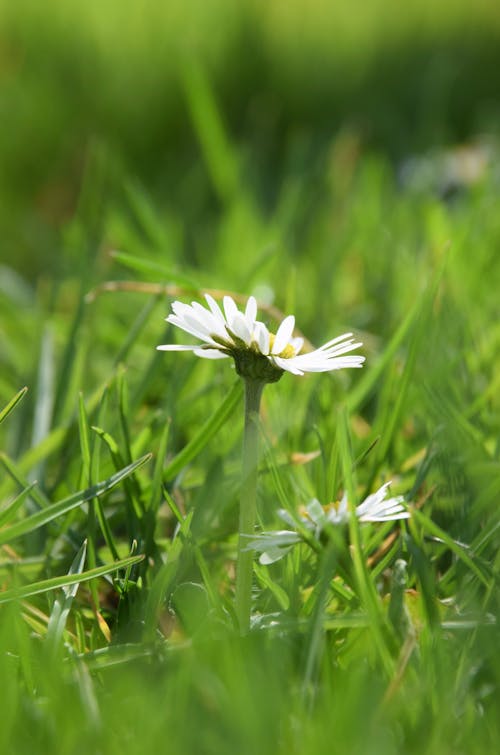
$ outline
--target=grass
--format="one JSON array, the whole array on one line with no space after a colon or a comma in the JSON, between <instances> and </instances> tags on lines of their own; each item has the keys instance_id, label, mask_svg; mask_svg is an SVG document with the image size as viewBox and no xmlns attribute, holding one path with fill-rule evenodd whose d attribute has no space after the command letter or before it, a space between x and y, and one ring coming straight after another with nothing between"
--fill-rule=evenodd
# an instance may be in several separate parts
<instances>
[{"instance_id":1,"label":"grass","mask_svg":"<svg viewBox=\"0 0 500 755\"><path fill-rule=\"evenodd\" d=\"M473 753L496 751L499 737L498 582L500 455L498 291L500 287L498 193L494 154L477 180L445 183L442 156L430 155L411 173L396 170L384 151L366 148L353 128L338 131L314 154L291 145L275 182L264 190L252 179L252 147L235 145L208 80L197 67L183 73L189 124L197 138L200 167L185 180L193 203L185 213L170 198L168 185L145 186L104 140L88 148L79 196L68 216L58 218L58 266L35 278L24 259L5 259L0 284L0 673L4 684L0 752L103 753L314 753ZM318 345L351 328L363 342L364 369L298 378L288 375L264 391L259 429L258 532L283 529L279 508L299 522L300 509L314 497L326 505L346 491L357 502L391 478L393 495L404 495L413 515L407 522L341 527L316 540L309 534L283 558L266 566L254 558L251 631L242 638L236 629L234 599L243 420L243 388L230 365L154 350L178 336L164 322L171 299L198 300L206 289L260 298L269 325L291 311L310 342ZM46 235L28 243L44 252Z\"/></svg>"},{"instance_id":2,"label":"grass","mask_svg":"<svg viewBox=\"0 0 500 755\"><path fill-rule=\"evenodd\" d=\"M1 389L9 403L2 415L2 644L9 703L2 736L24 752L43 742L43 750L140 751L167 743L171 752L295 751L320 753L335 744L354 752L476 752L497 740L498 663L497 658L498 445L496 267L489 267L500 229L490 209L496 189L492 178L448 204L435 197L397 191L382 164L362 159L341 202L326 192L303 236L303 254L294 253L281 241L253 272L229 267L224 232L206 269L178 268L201 286L233 285L247 276L245 292L272 285L282 310L294 309L305 332L317 343L351 325L364 337L367 364L361 373L285 378L265 391L261 433L264 448L259 479L259 519L262 529L279 529L278 507L293 514L314 495L326 504L346 488L358 499L387 479L412 504L411 522L350 530L350 543L327 541L312 549L305 543L268 568L255 563L253 609L258 620L249 637L239 638L234 628L233 595L242 421L242 390L232 369L181 354L158 355L153 347L174 336L161 325L168 308L163 285L184 290L167 272L155 273L158 257L106 261L106 277L123 277L122 261L135 268L129 288L146 278L159 292L147 295L123 287L85 299L105 260L86 261L86 287L68 277L55 291L39 290L27 310L14 287L1 298L8 345ZM286 225L252 214L255 237ZM103 239L116 227L117 208L103 220ZM220 229L236 221L235 235L241 232L231 206L221 217ZM120 215L123 227L141 223L130 207ZM150 209L148 221L161 237L164 222ZM14 392L22 377L29 391Z\"/></svg>"}]
</instances>

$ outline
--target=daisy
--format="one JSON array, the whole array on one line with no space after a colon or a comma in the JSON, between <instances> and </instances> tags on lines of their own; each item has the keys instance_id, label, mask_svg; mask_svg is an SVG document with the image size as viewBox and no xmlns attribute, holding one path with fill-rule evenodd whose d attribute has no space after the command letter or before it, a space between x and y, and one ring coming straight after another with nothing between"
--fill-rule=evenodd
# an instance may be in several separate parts
<instances>
[{"instance_id":1,"label":"daisy","mask_svg":"<svg viewBox=\"0 0 500 755\"><path fill-rule=\"evenodd\" d=\"M195 301L189 305L178 301L172 302L172 312L165 320L199 340L198 344L192 345L167 344L156 347L165 351L192 351L197 356L210 359L233 358L237 373L243 378L245 391L244 412L245 416L242 461L242 483L240 494L239 536L238 545L235 596L235 612L240 630L244 634L249 630L251 613L253 566L253 555L248 548L248 538L253 536L255 527L258 456L258 421L261 395L266 384L278 381L286 371L298 376L310 372L324 372L351 367L362 367L365 357L347 354L363 344L354 341L351 332L338 337L309 353L301 353L305 339L293 336L295 318L291 315L284 318L275 334L269 331L265 324L257 319L257 303L254 297L249 297L244 312L240 311L230 296L224 296L221 308L210 294L205 294L206 307Z\"/></svg>"},{"instance_id":2,"label":"daisy","mask_svg":"<svg viewBox=\"0 0 500 755\"><path fill-rule=\"evenodd\" d=\"M360 368L365 360L363 356L347 354L363 344L354 341L351 333L343 334L310 353L301 353L304 343L304 338L294 337L295 318L292 314L284 318L275 334L269 331L265 324L257 319L257 302L253 296L249 297L244 313L239 311L233 299L228 296L224 296L222 309L211 295L204 294L208 308L194 301L191 305L176 301L172 305L172 312L165 320L199 339L200 343L193 345L170 344L158 346L159 351L192 351L197 356L210 359L233 357L239 376L264 382L277 382L285 371L301 376L308 372L325 372L345 368Z\"/></svg>"},{"instance_id":3,"label":"daisy","mask_svg":"<svg viewBox=\"0 0 500 755\"><path fill-rule=\"evenodd\" d=\"M383 485L374 493L370 495L355 509L355 513L360 522L383 522L409 518L411 514L403 507L404 498L401 496L387 498L388 489L391 483L390 481ZM332 505L326 514L326 518L329 523L336 524L343 524L349 522L349 512L346 492L342 498L338 505Z\"/></svg>"},{"instance_id":4,"label":"daisy","mask_svg":"<svg viewBox=\"0 0 500 755\"><path fill-rule=\"evenodd\" d=\"M295 544L303 541L308 532L318 541L324 529L329 525L346 525L349 521L349 506L345 492L340 502L323 507L317 499L312 499L305 508L305 516L300 517L299 524L287 510L281 509L277 513L285 523L296 529L290 530L281 530L273 532L265 532L253 538L249 549L260 551L261 555L259 559L262 564L269 564L280 559L290 551ZM391 482L387 482L374 493L368 496L355 510L355 514L360 522L385 522L406 519L410 518L410 513L404 508L404 498L400 496L387 498L388 490Z\"/></svg>"}]
</instances>

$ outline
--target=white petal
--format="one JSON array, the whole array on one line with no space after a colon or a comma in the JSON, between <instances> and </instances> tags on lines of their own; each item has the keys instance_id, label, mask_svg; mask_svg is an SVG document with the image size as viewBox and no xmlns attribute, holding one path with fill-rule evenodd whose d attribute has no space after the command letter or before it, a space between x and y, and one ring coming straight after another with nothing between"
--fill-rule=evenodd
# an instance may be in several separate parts
<instances>
[{"instance_id":1,"label":"white petal","mask_svg":"<svg viewBox=\"0 0 500 755\"><path fill-rule=\"evenodd\" d=\"M230 328L233 333L241 339L248 345L250 345L252 338L252 333L248 326L247 321L245 317L241 312L237 311L233 317Z\"/></svg>"},{"instance_id":2,"label":"white petal","mask_svg":"<svg viewBox=\"0 0 500 755\"><path fill-rule=\"evenodd\" d=\"M196 311L191 305L187 305L181 302L176 301L172 305L172 310L175 316L176 316L181 320L194 318L199 325L202 325L205 319L205 313L210 314L202 308L203 315L200 317Z\"/></svg>"},{"instance_id":3,"label":"white petal","mask_svg":"<svg viewBox=\"0 0 500 755\"><path fill-rule=\"evenodd\" d=\"M335 524L346 524L349 520L349 511L348 507L347 494L344 492L343 496L337 506L332 507L328 514L328 520Z\"/></svg>"},{"instance_id":4,"label":"white petal","mask_svg":"<svg viewBox=\"0 0 500 755\"><path fill-rule=\"evenodd\" d=\"M189 333L202 341L206 341L210 343L213 343L205 328L203 328L197 321L187 315L183 317L179 317L176 315L169 315L166 321Z\"/></svg>"},{"instance_id":5,"label":"white petal","mask_svg":"<svg viewBox=\"0 0 500 755\"><path fill-rule=\"evenodd\" d=\"M306 509L308 516L315 526L322 527L326 523L327 517L323 508L318 500L314 498L307 504Z\"/></svg>"},{"instance_id":6,"label":"white petal","mask_svg":"<svg viewBox=\"0 0 500 755\"><path fill-rule=\"evenodd\" d=\"M203 341L207 341L207 336L206 331L202 330L198 325L194 326L184 318L179 317L176 315L169 315L166 319L169 323L174 325L178 327L188 333L198 338Z\"/></svg>"},{"instance_id":7,"label":"white petal","mask_svg":"<svg viewBox=\"0 0 500 755\"><path fill-rule=\"evenodd\" d=\"M321 350L330 348L331 347L352 337L353 333L345 333L329 341L319 348L321 349Z\"/></svg>"},{"instance_id":8,"label":"white petal","mask_svg":"<svg viewBox=\"0 0 500 755\"><path fill-rule=\"evenodd\" d=\"M327 355L330 357L341 355L349 352L363 345L361 342L356 342L352 339L342 344L338 344L335 346L331 346L328 348L322 347L316 351L322 355Z\"/></svg>"},{"instance_id":9,"label":"white petal","mask_svg":"<svg viewBox=\"0 0 500 755\"><path fill-rule=\"evenodd\" d=\"M295 366L293 357L292 359L281 358L276 356L270 360L277 366L281 369L289 372L296 375L302 376L304 373L301 368Z\"/></svg>"},{"instance_id":10,"label":"white petal","mask_svg":"<svg viewBox=\"0 0 500 755\"><path fill-rule=\"evenodd\" d=\"M323 372L346 368L350 368L361 367L366 358L362 356L336 357L329 357L316 351L310 353L297 356L287 360L293 367L305 372Z\"/></svg>"},{"instance_id":11,"label":"white petal","mask_svg":"<svg viewBox=\"0 0 500 755\"><path fill-rule=\"evenodd\" d=\"M292 528L296 526L296 523L294 519L291 515L286 509L280 509L282 508L278 509L277 514L285 523L292 527Z\"/></svg>"},{"instance_id":12,"label":"white petal","mask_svg":"<svg viewBox=\"0 0 500 755\"><path fill-rule=\"evenodd\" d=\"M410 513L402 509L400 511L388 514L384 514L372 515L366 514L359 517L361 522L385 522L406 519L410 518Z\"/></svg>"},{"instance_id":13,"label":"white petal","mask_svg":"<svg viewBox=\"0 0 500 755\"><path fill-rule=\"evenodd\" d=\"M269 565L276 562L281 559L285 556L292 550L292 546L282 547L274 547L270 546L267 550L260 555L259 559L259 563L263 565Z\"/></svg>"},{"instance_id":14,"label":"white petal","mask_svg":"<svg viewBox=\"0 0 500 755\"><path fill-rule=\"evenodd\" d=\"M295 323L295 319L293 315L288 315L281 323L276 334L272 350L272 355L279 355L287 346L292 336Z\"/></svg>"},{"instance_id":15,"label":"white petal","mask_svg":"<svg viewBox=\"0 0 500 755\"><path fill-rule=\"evenodd\" d=\"M250 329L252 331L254 326L257 313L257 303L255 297L250 296L247 302L245 313L245 316Z\"/></svg>"},{"instance_id":16,"label":"white petal","mask_svg":"<svg viewBox=\"0 0 500 755\"><path fill-rule=\"evenodd\" d=\"M269 332L266 326L261 322L256 322L254 330L254 338L259 348L260 353L266 356L269 354L270 336Z\"/></svg>"},{"instance_id":17,"label":"white petal","mask_svg":"<svg viewBox=\"0 0 500 755\"><path fill-rule=\"evenodd\" d=\"M226 322L224 317L218 304L215 300L209 293L205 294L205 298L210 309L212 313L219 323L224 327L226 326Z\"/></svg>"},{"instance_id":18,"label":"white petal","mask_svg":"<svg viewBox=\"0 0 500 755\"><path fill-rule=\"evenodd\" d=\"M304 339L300 337L296 337L291 339L290 344L293 348L295 352L296 356L300 352L302 348L304 343Z\"/></svg>"},{"instance_id":19,"label":"white petal","mask_svg":"<svg viewBox=\"0 0 500 755\"><path fill-rule=\"evenodd\" d=\"M230 356L216 349L210 349L198 348L194 350L194 354L199 357L207 359L220 359L227 358Z\"/></svg>"},{"instance_id":20,"label":"white petal","mask_svg":"<svg viewBox=\"0 0 500 755\"><path fill-rule=\"evenodd\" d=\"M204 326L209 334L215 334L224 339L228 337L228 336L223 320L221 324L220 320L209 311L204 308L197 302L193 302L192 307L197 320Z\"/></svg>"},{"instance_id":21,"label":"white petal","mask_svg":"<svg viewBox=\"0 0 500 755\"><path fill-rule=\"evenodd\" d=\"M190 305L188 305L182 302L178 301L174 301L171 306L174 313L180 316L182 316L186 311L190 311L191 309Z\"/></svg>"},{"instance_id":22,"label":"white petal","mask_svg":"<svg viewBox=\"0 0 500 755\"><path fill-rule=\"evenodd\" d=\"M232 321L238 310L236 305L232 298L228 296L224 296L223 301L224 311L226 319L227 324L232 331Z\"/></svg>"},{"instance_id":23,"label":"white petal","mask_svg":"<svg viewBox=\"0 0 500 755\"><path fill-rule=\"evenodd\" d=\"M334 507L328 513L327 520L330 524L339 525L345 524L348 520L348 517L338 511Z\"/></svg>"},{"instance_id":24,"label":"white petal","mask_svg":"<svg viewBox=\"0 0 500 755\"><path fill-rule=\"evenodd\" d=\"M205 334L205 336L209 336L211 331L210 323L206 317L199 316L195 309L192 309L184 315L182 319L187 324L194 328L197 328L200 332Z\"/></svg>"},{"instance_id":25,"label":"white petal","mask_svg":"<svg viewBox=\"0 0 500 755\"><path fill-rule=\"evenodd\" d=\"M160 345L156 347L157 350L164 351L195 351L199 349L199 345L182 345L168 344L166 345Z\"/></svg>"},{"instance_id":26,"label":"white petal","mask_svg":"<svg viewBox=\"0 0 500 755\"><path fill-rule=\"evenodd\" d=\"M388 521L409 518L410 514L405 509L403 505L404 499L402 496L387 498L388 488L391 483L389 481L383 485L374 493L368 496L357 508L356 513L361 521Z\"/></svg>"}]
</instances>

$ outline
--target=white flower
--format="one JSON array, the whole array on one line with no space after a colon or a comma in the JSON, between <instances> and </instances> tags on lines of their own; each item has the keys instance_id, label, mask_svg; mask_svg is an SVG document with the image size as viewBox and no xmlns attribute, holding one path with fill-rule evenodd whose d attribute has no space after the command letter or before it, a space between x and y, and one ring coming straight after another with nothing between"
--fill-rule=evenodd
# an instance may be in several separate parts
<instances>
[{"instance_id":1,"label":"white flower","mask_svg":"<svg viewBox=\"0 0 500 755\"><path fill-rule=\"evenodd\" d=\"M292 530L282 530L271 532L265 532L253 538L248 548L262 552L259 561L263 564L269 564L280 559L290 551L295 544L303 542L308 532L318 541L324 529L329 525L346 525L350 519L347 497L345 492L340 502L323 507L317 499L312 499L305 508L306 515L300 518L300 525L286 509L279 509L278 514L285 523L296 528ZM410 518L410 514L403 505L404 500L402 496L387 498L388 488L391 483L387 482L374 493L370 495L355 509L355 513L360 522L385 522Z\"/></svg>"},{"instance_id":2,"label":"white flower","mask_svg":"<svg viewBox=\"0 0 500 755\"><path fill-rule=\"evenodd\" d=\"M370 495L360 504L355 508L355 513L360 522L383 522L409 518L411 514L403 507L404 498L401 496L386 498L391 481L383 485L374 493ZM349 519L349 512L346 492L337 506L333 505L326 514L326 518L329 523L338 524L347 523Z\"/></svg>"},{"instance_id":3,"label":"white flower","mask_svg":"<svg viewBox=\"0 0 500 755\"><path fill-rule=\"evenodd\" d=\"M197 356L212 359L231 357L235 360L237 370L240 375L269 382L277 381L285 371L299 376L307 372L323 372L346 368L360 368L366 358L358 355L345 356L362 344L354 341L350 332L331 340L312 352L300 354L305 339L292 337L296 320L293 315L284 318L275 334L271 333L263 322L257 320L257 304L254 297L249 298L244 312L239 311L232 297L224 296L222 310L210 294L205 294L208 309L196 302L189 305L176 301L172 304L173 313L165 319L201 341L198 345L180 345L170 344L158 346L158 350L173 351L193 351Z\"/></svg>"}]
</instances>

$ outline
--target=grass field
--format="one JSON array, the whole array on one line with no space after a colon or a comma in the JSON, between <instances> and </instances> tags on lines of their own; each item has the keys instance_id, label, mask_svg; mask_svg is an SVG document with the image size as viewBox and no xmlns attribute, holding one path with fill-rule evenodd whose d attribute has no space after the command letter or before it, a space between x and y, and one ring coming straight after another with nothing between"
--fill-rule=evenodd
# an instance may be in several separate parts
<instances>
[{"instance_id":1,"label":"grass field","mask_svg":"<svg viewBox=\"0 0 500 755\"><path fill-rule=\"evenodd\" d=\"M496 751L500 742L498 627L500 439L500 238L497 94L489 78L499 26L493 3L481 3L472 18L465 4L445 2L434 18L425 3L413 3L408 18L373 0L358 16L318 2L304 24L301 3L243 3L238 12L222 1L205 5L206 36L177 3L128 10L118 43L118 6L88 3L69 34L66 4L53 0L45 15L28 2L3 10L2 69L7 86L9 128L0 138L5 169L0 185L4 237L0 273L0 662L3 698L0 752L69 753L325 753L465 755ZM201 301L207 289L219 300L228 292L242 304L253 293L272 332L290 312L312 347L352 330L366 359L363 369L297 376L289 374L264 389L260 422L256 535L295 527L302 537L283 557L266 564L255 541L251 631L239 632L234 603L242 461L243 386L230 361L204 361L189 353L157 352L157 344L188 342L166 320L172 301ZM300 519L312 498L327 506L347 493L352 507L389 480L411 515L407 520L369 524L356 520L315 533ZM185 55L178 30L190 30L197 55ZM471 85L449 93L446 72ZM342 42L331 49L327 32L335 27ZM422 59L439 61L419 80ZM330 105L322 107L331 76ZM389 61L407 61L397 72ZM255 88L253 105L243 96Z\"/></svg>"}]
</instances>

